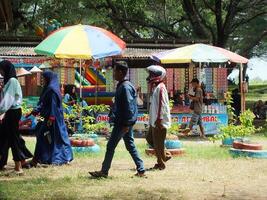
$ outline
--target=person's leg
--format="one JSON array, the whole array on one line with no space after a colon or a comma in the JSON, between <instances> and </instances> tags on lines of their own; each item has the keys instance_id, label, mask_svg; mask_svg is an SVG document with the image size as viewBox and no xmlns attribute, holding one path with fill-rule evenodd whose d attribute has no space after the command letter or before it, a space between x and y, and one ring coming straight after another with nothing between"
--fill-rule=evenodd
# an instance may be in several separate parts
<instances>
[{"instance_id":1,"label":"person's leg","mask_svg":"<svg viewBox=\"0 0 267 200\"><path fill-rule=\"evenodd\" d=\"M205 133L204 126L203 126L201 114L199 115L198 124L200 128L200 137L204 137L203 138L205 137Z\"/></svg>"},{"instance_id":2,"label":"person's leg","mask_svg":"<svg viewBox=\"0 0 267 200\"><path fill-rule=\"evenodd\" d=\"M149 126L149 129L146 135L146 140L150 147L154 148L153 140L152 131L152 126Z\"/></svg>"},{"instance_id":3,"label":"person's leg","mask_svg":"<svg viewBox=\"0 0 267 200\"><path fill-rule=\"evenodd\" d=\"M114 127L112 131L111 135L107 144L105 156L104 160L102 164L102 169L100 170L106 174L108 174L114 154L115 150L116 147L122 137L121 127L115 126Z\"/></svg>"},{"instance_id":4,"label":"person's leg","mask_svg":"<svg viewBox=\"0 0 267 200\"><path fill-rule=\"evenodd\" d=\"M21 136L19 132L19 121L21 117L21 110L19 109L15 110L9 111L8 116L9 117L7 121L9 121L9 127L8 125L9 134L8 141L12 151L13 159L15 163L15 171L18 172L22 172L22 169L21 162L30 157L32 157L32 155L28 150L25 145L25 142Z\"/></svg>"},{"instance_id":5,"label":"person's leg","mask_svg":"<svg viewBox=\"0 0 267 200\"><path fill-rule=\"evenodd\" d=\"M193 112L191 119L189 123L189 128L185 129L182 133L186 135L188 135L188 133L192 131L194 125L197 124L197 123L199 119L198 115L194 113Z\"/></svg>"},{"instance_id":6,"label":"person's leg","mask_svg":"<svg viewBox=\"0 0 267 200\"><path fill-rule=\"evenodd\" d=\"M145 171L144 164L138 153L137 149L134 143L134 141L132 127L131 127L128 133L126 133L123 137L123 138L126 148L130 154L135 163L135 164L137 168L138 173L144 173Z\"/></svg>"},{"instance_id":7,"label":"person's leg","mask_svg":"<svg viewBox=\"0 0 267 200\"><path fill-rule=\"evenodd\" d=\"M0 155L1 153L0 158L0 170L6 169L5 168L6 163L7 165L8 156L8 152L9 148L8 143L7 141L3 142L5 141L1 142L1 150Z\"/></svg>"},{"instance_id":8,"label":"person's leg","mask_svg":"<svg viewBox=\"0 0 267 200\"><path fill-rule=\"evenodd\" d=\"M160 168L163 169L165 168L165 164L164 163L167 159L165 153L165 148L164 143L166 136L166 130L165 128L161 129L154 127L153 127L152 131L153 137L154 147L157 159L157 163Z\"/></svg>"}]
</instances>

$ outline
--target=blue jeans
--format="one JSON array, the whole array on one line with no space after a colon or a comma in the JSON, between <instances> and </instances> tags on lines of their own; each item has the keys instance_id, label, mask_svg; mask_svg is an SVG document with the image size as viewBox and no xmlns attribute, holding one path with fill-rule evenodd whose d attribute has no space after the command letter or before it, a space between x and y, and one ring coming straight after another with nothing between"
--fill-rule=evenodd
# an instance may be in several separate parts
<instances>
[{"instance_id":1,"label":"blue jeans","mask_svg":"<svg viewBox=\"0 0 267 200\"><path fill-rule=\"evenodd\" d=\"M129 132L125 133L126 134L122 133L122 128L121 126L117 126L115 125L112 131L111 136L107 144L106 152L104 160L102 164L102 168L101 171L105 173L108 173L109 170L111 165L112 160L114 155L115 149L121 138L123 138L126 148L129 152L131 156L135 163L138 172L144 172L145 170L143 162L140 157L137 151L136 147L134 143L133 133L132 126L130 127Z\"/></svg>"}]
</instances>

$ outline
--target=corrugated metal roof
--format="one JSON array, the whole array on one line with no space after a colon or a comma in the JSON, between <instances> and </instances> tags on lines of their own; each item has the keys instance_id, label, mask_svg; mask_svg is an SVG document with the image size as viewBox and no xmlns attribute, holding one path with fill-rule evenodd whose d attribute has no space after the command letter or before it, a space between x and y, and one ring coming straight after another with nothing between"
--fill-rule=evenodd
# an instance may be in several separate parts
<instances>
[{"instance_id":1,"label":"corrugated metal roof","mask_svg":"<svg viewBox=\"0 0 267 200\"><path fill-rule=\"evenodd\" d=\"M19 47L13 46L0 46L0 56L37 56L37 55L34 51L34 47L25 47L17 46Z\"/></svg>"},{"instance_id":2,"label":"corrugated metal roof","mask_svg":"<svg viewBox=\"0 0 267 200\"><path fill-rule=\"evenodd\" d=\"M126 48L124 52L121 56L117 56L119 57L128 58L149 58L152 54L160 52L165 50L167 49L155 49L139 48Z\"/></svg>"},{"instance_id":3,"label":"corrugated metal roof","mask_svg":"<svg viewBox=\"0 0 267 200\"><path fill-rule=\"evenodd\" d=\"M34 47L23 47L5 46L0 46L0 56L38 56L34 51ZM155 53L166 50L167 49L156 49L138 48L126 48L124 52L121 56L117 56L119 57L126 58L148 58L154 53Z\"/></svg>"}]
</instances>

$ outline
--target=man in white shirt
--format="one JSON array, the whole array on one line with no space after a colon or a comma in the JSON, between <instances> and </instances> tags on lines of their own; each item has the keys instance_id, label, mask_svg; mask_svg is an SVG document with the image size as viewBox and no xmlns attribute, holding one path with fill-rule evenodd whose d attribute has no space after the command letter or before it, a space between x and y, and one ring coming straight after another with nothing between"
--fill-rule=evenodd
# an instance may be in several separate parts
<instances>
[{"instance_id":1,"label":"man in white shirt","mask_svg":"<svg viewBox=\"0 0 267 200\"><path fill-rule=\"evenodd\" d=\"M160 66L156 65L152 65L147 68L149 75L147 79L150 90L150 100L149 119L149 123L150 127L148 133L146 137L147 142L155 149L156 156L157 158L157 162L153 168L161 170L165 169L165 162L171 158L171 155L165 151L164 142L166 137L167 129L170 127L171 123L170 111L168 93L165 85L163 81L166 75L166 70Z\"/></svg>"}]
</instances>

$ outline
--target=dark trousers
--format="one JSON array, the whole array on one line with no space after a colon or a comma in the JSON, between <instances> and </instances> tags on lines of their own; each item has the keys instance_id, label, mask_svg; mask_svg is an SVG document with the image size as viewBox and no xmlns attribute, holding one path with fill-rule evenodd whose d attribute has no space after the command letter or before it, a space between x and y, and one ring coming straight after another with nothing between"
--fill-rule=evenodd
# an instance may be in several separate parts
<instances>
[{"instance_id":1,"label":"dark trousers","mask_svg":"<svg viewBox=\"0 0 267 200\"><path fill-rule=\"evenodd\" d=\"M149 145L154 148L156 155L157 159L157 163L160 164L165 164L163 163L167 161L166 155L170 155L169 152L165 152L165 147L164 142L166 138L167 129L166 128L160 129L159 128L150 126L149 129L149 130L146 136L146 139Z\"/></svg>"},{"instance_id":2,"label":"dark trousers","mask_svg":"<svg viewBox=\"0 0 267 200\"><path fill-rule=\"evenodd\" d=\"M1 133L0 139L1 137L0 148L0 156L1 154L0 163L0 167L2 167L7 164L8 155L8 151L10 147L11 148L14 162L15 161L21 161L32 157L31 153L27 148L24 141L19 132L19 121L21 117L21 109L17 109L13 110L8 110L5 114L1 127L2 129L0 135Z\"/></svg>"},{"instance_id":3,"label":"dark trousers","mask_svg":"<svg viewBox=\"0 0 267 200\"><path fill-rule=\"evenodd\" d=\"M112 131L111 136L107 144L106 152L104 160L102 164L102 168L101 171L105 172L103 173L108 173L109 170L111 165L112 160L114 155L115 149L121 138L123 138L126 148L130 154L135 163L138 172L144 172L145 170L143 162L140 157L138 153L135 145L134 142L132 127L130 127L129 132L125 133L126 134L122 133L122 127L118 126L115 125Z\"/></svg>"}]
</instances>

